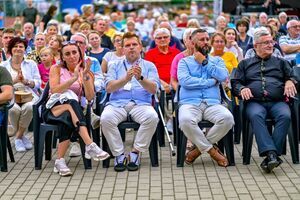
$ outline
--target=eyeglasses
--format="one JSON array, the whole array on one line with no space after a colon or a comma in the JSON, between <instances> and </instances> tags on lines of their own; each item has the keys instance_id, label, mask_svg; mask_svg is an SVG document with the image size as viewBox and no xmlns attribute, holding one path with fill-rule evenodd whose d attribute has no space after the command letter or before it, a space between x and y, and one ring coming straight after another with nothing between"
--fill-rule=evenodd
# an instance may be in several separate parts
<instances>
[{"instance_id":1,"label":"eyeglasses","mask_svg":"<svg viewBox=\"0 0 300 200\"><path fill-rule=\"evenodd\" d=\"M73 40L69 40L71 41L66 41L62 42L62 47L72 44L70 45L77 45L77 42Z\"/></svg>"},{"instance_id":2,"label":"eyeglasses","mask_svg":"<svg viewBox=\"0 0 300 200\"><path fill-rule=\"evenodd\" d=\"M296 28L294 29L299 28L300 28L300 25L294 25L296 26L291 26L288 28Z\"/></svg>"},{"instance_id":3,"label":"eyeglasses","mask_svg":"<svg viewBox=\"0 0 300 200\"><path fill-rule=\"evenodd\" d=\"M269 41L267 41L258 43L256 44L261 44L266 46L269 45L273 45L271 46L275 45L275 41L271 40Z\"/></svg>"},{"instance_id":4,"label":"eyeglasses","mask_svg":"<svg viewBox=\"0 0 300 200\"><path fill-rule=\"evenodd\" d=\"M170 37L168 36L163 36L159 37L154 38L158 40L164 39L168 39Z\"/></svg>"},{"instance_id":5,"label":"eyeglasses","mask_svg":"<svg viewBox=\"0 0 300 200\"><path fill-rule=\"evenodd\" d=\"M120 43L121 43L122 40L118 39L117 39L113 42Z\"/></svg>"},{"instance_id":6,"label":"eyeglasses","mask_svg":"<svg viewBox=\"0 0 300 200\"><path fill-rule=\"evenodd\" d=\"M127 44L123 46L126 48L130 48L131 46L135 48L136 47L140 44L137 43L133 43L131 44Z\"/></svg>"},{"instance_id":7,"label":"eyeglasses","mask_svg":"<svg viewBox=\"0 0 300 200\"><path fill-rule=\"evenodd\" d=\"M215 40L214 43L218 43L222 44L226 42L222 40Z\"/></svg>"}]
</instances>

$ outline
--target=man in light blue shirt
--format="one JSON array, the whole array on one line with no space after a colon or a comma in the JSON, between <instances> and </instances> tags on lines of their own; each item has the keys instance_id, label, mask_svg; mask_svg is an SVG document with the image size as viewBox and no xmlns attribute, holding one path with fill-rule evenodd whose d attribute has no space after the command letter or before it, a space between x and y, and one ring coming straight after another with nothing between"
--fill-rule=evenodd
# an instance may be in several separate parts
<instances>
[{"instance_id":1,"label":"man in light blue shirt","mask_svg":"<svg viewBox=\"0 0 300 200\"><path fill-rule=\"evenodd\" d=\"M159 86L159 79L157 70L154 64L141 58L140 53L142 49L142 45L140 39L136 34L130 33L124 33L122 43L126 59L114 62L108 67L107 76L105 82L105 87L107 92L110 93L110 98L101 116L101 124L103 132L112 153L115 158L115 163L114 167L115 171L123 171L127 169L130 171L138 170L140 162L140 152L146 152L149 146L153 135L156 129L158 121L157 113L151 105L152 100L151 96L156 93ZM128 115L136 122L140 124L140 127L136 135L132 149L127 158L126 159L124 145L118 129L118 124L126 120Z\"/></svg>"},{"instance_id":2,"label":"man in light blue shirt","mask_svg":"<svg viewBox=\"0 0 300 200\"><path fill-rule=\"evenodd\" d=\"M279 40L279 44L281 48L284 53L284 57L287 61L291 62L295 59L298 52L299 54L300 50L300 21L296 20L290 20L287 24L287 28L288 34L285 36L281 36Z\"/></svg>"},{"instance_id":3,"label":"man in light blue shirt","mask_svg":"<svg viewBox=\"0 0 300 200\"><path fill-rule=\"evenodd\" d=\"M191 38L195 48L194 55L181 59L178 66L178 75L179 85L181 86L179 94L179 102L180 106L179 111L179 126L186 136L190 140L195 144L195 148L188 152L186 160L186 164L192 164L197 157L204 152L208 152L213 159L217 161L218 165L225 167L228 165L228 160L219 150L214 144L224 137L232 127L234 123L233 117L229 110L222 105L221 104L219 85L228 78L228 72L222 59L217 57L213 57L206 55L210 52L209 41L209 36L206 30L198 29L192 33ZM207 120L215 124L205 135L199 127L198 124L202 120Z\"/></svg>"}]
</instances>

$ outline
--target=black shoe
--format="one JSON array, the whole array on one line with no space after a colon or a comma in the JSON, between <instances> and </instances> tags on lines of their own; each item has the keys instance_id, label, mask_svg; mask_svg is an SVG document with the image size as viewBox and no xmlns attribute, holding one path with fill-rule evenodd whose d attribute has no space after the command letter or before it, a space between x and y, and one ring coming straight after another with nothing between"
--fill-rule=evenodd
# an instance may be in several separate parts
<instances>
[{"instance_id":1,"label":"black shoe","mask_svg":"<svg viewBox=\"0 0 300 200\"><path fill-rule=\"evenodd\" d=\"M277 167L283 163L283 160L278 156L277 155L278 165L275 167Z\"/></svg>"},{"instance_id":2,"label":"black shoe","mask_svg":"<svg viewBox=\"0 0 300 200\"><path fill-rule=\"evenodd\" d=\"M271 151L268 153L267 160L268 158L268 162L267 164L268 168L270 171L271 172L274 168L279 166L280 165L280 161L276 158L278 158L277 154L273 151Z\"/></svg>"},{"instance_id":3,"label":"black shoe","mask_svg":"<svg viewBox=\"0 0 300 200\"><path fill-rule=\"evenodd\" d=\"M140 156L138 152L130 152L129 156L128 157L128 162L127 167L128 171L137 171L139 169L140 163Z\"/></svg>"},{"instance_id":4,"label":"black shoe","mask_svg":"<svg viewBox=\"0 0 300 200\"><path fill-rule=\"evenodd\" d=\"M268 167L268 157L266 157L262 162L260 165L260 166L264 172L265 171L266 173L270 173L271 172Z\"/></svg>"},{"instance_id":5,"label":"black shoe","mask_svg":"<svg viewBox=\"0 0 300 200\"><path fill-rule=\"evenodd\" d=\"M115 157L114 166L114 170L117 172L121 172L126 170L127 160L126 156L123 154L120 155Z\"/></svg>"}]
</instances>

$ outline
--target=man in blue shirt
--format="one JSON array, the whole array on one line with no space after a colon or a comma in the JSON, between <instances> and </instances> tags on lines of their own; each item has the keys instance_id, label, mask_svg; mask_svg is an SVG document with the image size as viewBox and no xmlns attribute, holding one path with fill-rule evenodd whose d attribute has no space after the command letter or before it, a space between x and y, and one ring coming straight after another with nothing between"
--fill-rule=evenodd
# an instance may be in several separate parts
<instances>
[{"instance_id":1,"label":"man in blue shirt","mask_svg":"<svg viewBox=\"0 0 300 200\"><path fill-rule=\"evenodd\" d=\"M101 122L103 133L107 141L112 153L115 158L115 171L124 171L126 168L130 171L138 170L140 162L140 152L145 152L149 146L153 135L156 129L158 121L157 113L151 105L152 100L151 96L156 93L159 86L159 79L157 70L154 64L141 58L140 53L142 49L142 45L139 37L133 33L125 33L122 40L122 44L126 59L111 63L108 69L107 76L105 81L106 91L111 94L108 102L101 116ZM125 149L118 128L118 124L127 119L128 113L133 120L140 124L140 127L135 138L132 150L127 159L125 155Z\"/></svg>"},{"instance_id":2,"label":"man in blue shirt","mask_svg":"<svg viewBox=\"0 0 300 200\"><path fill-rule=\"evenodd\" d=\"M221 104L221 100L219 88L219 84L228 78L228 72L222 59L218 57L213 57L206 55L210 52L209 41L209 36L206 30L198 29L192 33L191 38L195 48L194 55L181 59L178 66L178 78L180 86L179 117L179 126L186 136L190 140L197 146L187 155L186 163L191 164L201 153L205 152L209 153L212 158L217 161L218 165L225 167L228 165L228 160L219 150L214 144L224 137L232 127L234 123L233 117L229 110ZM207 120L215 124L205 135L198 125L201 120Z\"/></svg>"}]
</instances>

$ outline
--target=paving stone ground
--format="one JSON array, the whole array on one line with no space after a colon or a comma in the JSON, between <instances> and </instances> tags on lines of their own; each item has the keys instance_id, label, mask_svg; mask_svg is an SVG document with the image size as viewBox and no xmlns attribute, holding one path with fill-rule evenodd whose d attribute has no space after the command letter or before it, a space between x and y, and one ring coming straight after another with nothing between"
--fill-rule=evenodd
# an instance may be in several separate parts
<instances>
[{"instance_id":1,"label":"paving stone ground","mask_svg":"<svg viewBox=\"0 0 300 200\"><path fill-rule=\"evenodd\" d=\"M93 161L91 170L84 170L83 164L81 158L70 158L66 155L66 160L74 175L70 177L61 177L57 174L53 172L53 168L56 150L53 148L53 157L51 161L43 161L42 170L34 170L34 154L33 149L24 153L14 153L16 163L8 163L9 172L0 172L0 199L52 199L56 200L61 199L99 199L103 200L108 199L126 199L130 200L139 199L217 199L246 199L268 199L272 200L279 199L300 199L300 165L293 164L288 149L287 155L283 156L284 163L271 174L267 174L262 171L259 166L262 160L258 155L255 143L253 147L251 161L251 165L243 165L241 156L242 148L242 144L235 145L235 156L236 166L232 166L225 168L219 167L206 153L195 161L194 165L181 168L176 167L176 157L172 157L168 147L163 147L159 149L159 167L151 167L148 152L142 155L141 167L139 171L133 172L128 171L117 173L113 169L113 167L106 169L102 167L102 163L95 162ZM133 137L128 137L126 144L129 148ZM33 140L32 133L28 133L29 137ZM12 144L14 149L13 137L11 138ZM113 165L113 161L111 158L111 166Z\"/></svg>"}]
</instances>

